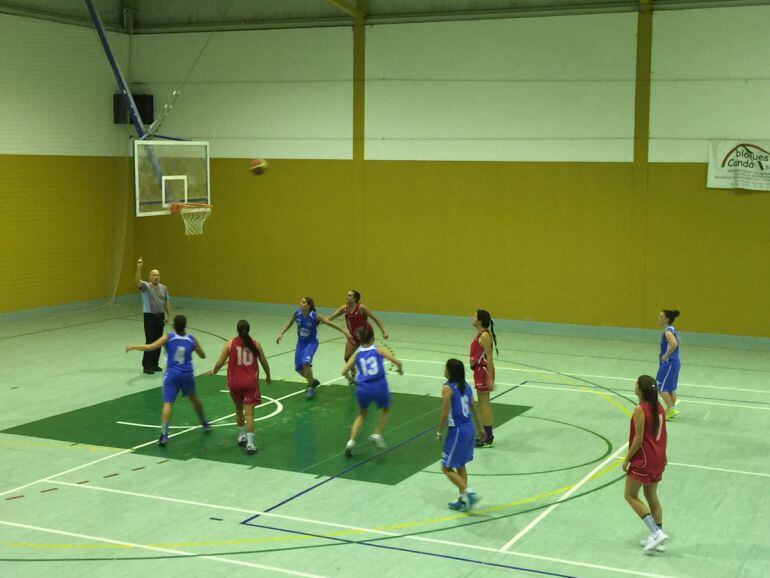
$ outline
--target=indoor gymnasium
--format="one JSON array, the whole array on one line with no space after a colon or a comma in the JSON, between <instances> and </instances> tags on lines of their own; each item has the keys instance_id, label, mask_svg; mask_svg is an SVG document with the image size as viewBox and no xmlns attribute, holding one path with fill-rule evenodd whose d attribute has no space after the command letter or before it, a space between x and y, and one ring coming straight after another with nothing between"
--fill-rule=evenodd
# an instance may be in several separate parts
<instances>
[{"instance_id":1,"label":"indoor gymnasium","mask_svg":"<svg viewBox=\"0 0 770 578\"><path fill-rule=\"evenodd\" d=\"M770 577L770 87L770 1L737 0L0 0L0 575L4 577L155 576L470 577Z\"/></svg>"}]
</instances>

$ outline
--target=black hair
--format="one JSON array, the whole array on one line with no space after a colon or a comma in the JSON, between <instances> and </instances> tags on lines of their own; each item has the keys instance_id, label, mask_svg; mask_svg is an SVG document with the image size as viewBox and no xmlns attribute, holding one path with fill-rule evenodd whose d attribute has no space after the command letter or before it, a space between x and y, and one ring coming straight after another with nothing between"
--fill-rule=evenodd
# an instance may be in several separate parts
<instances>
[{"instance_id":1,"label":"black hair","mask_svg":"<svg viewBox=\"0 0 770 578\"><path fill-rule=\"evenodd\" d=\"M368 343L374 340L374 334L373 329L369 326L363 326L365 327L360 327L355 330L355 336L360 343Z\"/></svg>"},{"instance_id":2,"label":"black hair","mask_svg":"<svg viewBox=\"0 0 770 578\"><path fill-rule=\"evenodd\" d=\"M660 424L659 422L658 405L658 391L655 379L648 375L641 375L637 381L637 386L639 387L641 400L649 405L653 419L653 435L656 435Z\"/></svg>"},{"instance_id":3,"label":"black hair","mask_svg":"<svg viewBox=\"0 0 770 578\"><path fill-rule=\"evenodd\" d=\"M179 335L184 335L186 330L187 322L187 318L183 315L176 315L173 321L173 325L175 333Z\"/></svg>"},{"instance_id":4,"label":"black hair","mask_svg":"<svg viewBox=\"0 0 770 578\"><path fill-rule=\"evenodd\" d=\"M314 301L311 297L304 297L309 307L310 311L316 311L316 309Z\"/></svg>"},{"instance_id":5,"label":"black hair","mask_svg":"<svg viewBox=\"0 0 770 578\"><path fill-rule=\"evenodd\" d=\"M252 352L256 356L258 356L259 351L254 340L250 336L250 324L245 320L240 320L237 324L237 328L238 336L243 340L244 346Z\"/></svg>"},{"instance_id":6,"label":"black hair","mask_svg":"<svg viewBox=\"0 0 770 578\"><path fill-rule=\"evenodd\" d=\"M461 394L464 395L467 385L465 378L465 370L463 362L454 358L450 358L446 363L447 374L449 375L448 380L456 385Z\"/></svg>"},{"instance_id":7,"label":"black hair","mask_svg":"<svg viewBox=\"0 0 770 578\"><path fill-rule=\"evenodd\" d=\"M479 308L476 312L476 316L481 325L485 329L489 329L492 336L495 347L496 354L500 355L497 346L497 341L496 336L494 330L494 323L489 312Z\"/></svg>"},{"instance_id":8,"label":"black hair","mask_svg":"<svg viewBox=\"0 0 770 578\"><path fill-rule=\"evenodd\" d=\"M353 290L351 289L350 291L353 295L354 299L357 303L360 302L361 297L361 293L359 291Z\"/></svg>"},{"instance_id":9,"label":"black hair","mask_svg":"<svg viewBox=\"0 0 770 578\"><path fill-rule=\"evenodd\" d=\"M679 310L667 310L663 310L664 315L667 319L669 324L673 324L675 320L680 314Z\"/></svg>"}]
</instances>

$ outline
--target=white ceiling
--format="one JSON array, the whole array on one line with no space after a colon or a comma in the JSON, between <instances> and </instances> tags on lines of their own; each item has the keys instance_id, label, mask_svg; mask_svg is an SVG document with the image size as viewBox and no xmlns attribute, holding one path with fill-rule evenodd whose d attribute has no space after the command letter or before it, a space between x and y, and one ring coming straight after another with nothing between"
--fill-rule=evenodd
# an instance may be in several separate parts
<instances>
[{"instance_id":1,"label":"white ceiling","mask_svg":"<svg viewBox=\"0 0 770 578\"><path fill-rule=\"evenodd\" d=\"M331 0L92 0L107 29L137 33L179 32L187 31L334 26L350 25L354 19ZM369 24L522 17L638 11L641 2L653 4L653 10L670 10L770 4L770 0L367 0L363 3ZM83 0L0 0L0 12L86 26L91 23ZM355 5L357 0L337 0L342 4Z\"/></svg>"}]
</instances>

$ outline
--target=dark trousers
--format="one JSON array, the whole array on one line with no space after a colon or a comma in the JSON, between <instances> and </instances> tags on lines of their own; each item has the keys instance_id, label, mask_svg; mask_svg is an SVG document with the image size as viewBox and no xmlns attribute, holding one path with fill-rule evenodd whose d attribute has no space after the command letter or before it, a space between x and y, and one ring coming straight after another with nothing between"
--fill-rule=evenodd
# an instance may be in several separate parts
<instances>
[{"instance_id":1,"label":"dark trousers","mask_svg":"<svg viewBox=\"0 0 770 578\"><path fill-rule=\"evenodd\" d=\"M153 343L163 335L164 329L164 314L144 313L144 329L147 344ZM144 368L152 370L159 366L159 362L161 350L158 350L144 353L142 364Z\"/></svg>"}]
</instances>

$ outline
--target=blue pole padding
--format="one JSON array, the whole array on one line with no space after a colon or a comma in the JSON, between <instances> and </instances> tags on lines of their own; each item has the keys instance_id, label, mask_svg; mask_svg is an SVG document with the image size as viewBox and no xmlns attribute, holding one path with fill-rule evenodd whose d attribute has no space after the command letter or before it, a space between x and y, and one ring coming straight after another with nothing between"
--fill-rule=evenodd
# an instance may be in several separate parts
<instances>
[{"instance_id":1,"label":"blue pole padding","mask_svg":"<svg viewBox=\"0 0 770 578\"><path fill-rule=\"evenodd\" d=\"M132 123L140 140L145 134L144 125L129 88L122 74L110 48L101 20L93 4L92 0L84 0L103 48L113 72L121 93L129 111Z\"/></svg>"}]
</instances>

